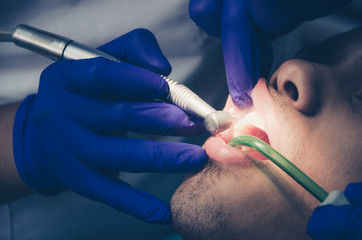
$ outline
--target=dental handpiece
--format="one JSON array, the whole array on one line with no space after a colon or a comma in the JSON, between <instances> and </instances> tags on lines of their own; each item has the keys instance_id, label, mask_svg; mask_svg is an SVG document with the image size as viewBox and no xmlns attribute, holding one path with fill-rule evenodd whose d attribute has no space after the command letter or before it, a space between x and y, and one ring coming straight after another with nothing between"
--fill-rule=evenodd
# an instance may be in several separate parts
<instances>
[{"instance_id":1,"label":"dental handpiece","mask_svg":"<svg viewBox=\"0 0 362 240\"><path fill-rule=\"evenodd\" d=\"M117 62L121 60L114 58L114 57L96 49L77 42L65 37L38 29L24 24L20 24L13 31L12 36L10 41L19 46L42 55L53 60L70 59L76 60L81 59L99 57L104 57ZM212 135L230 128L232 121L232 117L228 112L222 111L218 111L213 108L185 86L167 77L162 76L167 82L169 86L169 94L168 98L174 104L190 114L203 118L205 127Z\"/></svg>"}]
</instances>

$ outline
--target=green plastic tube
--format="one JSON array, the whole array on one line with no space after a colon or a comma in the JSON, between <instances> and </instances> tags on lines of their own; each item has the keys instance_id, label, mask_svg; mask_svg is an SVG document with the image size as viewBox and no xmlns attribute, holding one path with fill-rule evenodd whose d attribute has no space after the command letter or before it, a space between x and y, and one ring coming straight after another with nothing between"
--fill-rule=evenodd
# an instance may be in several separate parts
<instances>
[{"instance_id":1,"label":"green plastic tube","mask_svg":"<svg viewBox=\"0 0 362 240\"><path fill-rule=\"evenodd\" d=\"M310 178L300 170L297 167L265 142L253 136L243 135L244 136L239 136L229 140L231 141L227 144L233 147L239 147L242 145L248 146L256 150L261 153L269 159L279 167L290 176L310 193L322 203L327 196L329 194Z\"/></svg>"}]
</instances>

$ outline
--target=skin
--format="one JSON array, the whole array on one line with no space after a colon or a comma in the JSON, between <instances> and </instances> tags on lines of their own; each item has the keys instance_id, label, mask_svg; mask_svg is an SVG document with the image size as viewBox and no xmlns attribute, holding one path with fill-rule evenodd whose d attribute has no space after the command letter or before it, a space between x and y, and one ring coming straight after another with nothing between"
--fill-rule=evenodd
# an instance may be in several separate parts
<instances>
[{"instance_id":1,"label":"skin","mask_svg":"<svg viewBox=\"0 0 362 240\"><path fill-rule=\"evenodd\" d=\"M262 125L270 141L270 145L292 162L328 192L334 190L343 190L349 182L362 182L361 144L362 140L362 59L362 27L333 37L316 46L305 49L296 54L295 58L285 62L277 69L268 82L264 79L260 79L251 94L254 105L252 109L239 109L239 111L252 112L258 116L258 125ZM320 203L304 189L269 160L256 160L245 154L234 154L232 158L230 151L217 151L208 145L213 140L208 140L204 146L211 159L206 167L198 174L188 176L172 196L171 207L174 226L184 239L309 239L305 231L308 220L314 210ZM237 134L244 134L242 129ZM218 148L225 148L220 143Z\"/></svg>"},{"instance_id":2,"label":"skin","mask_svg":"<svg viewBox=\"0 0 362 240\"><path fill-rule=\"evenodd\" d=\"M0 149L0 204L1 204L20 198L32 193L32 190L23 182L18 174L14 161L13 157L12 138L12 132L14 119L16 111L20 103L12 103L0 107L0 142L1 140Z\"/></svg>"}]
</instances>

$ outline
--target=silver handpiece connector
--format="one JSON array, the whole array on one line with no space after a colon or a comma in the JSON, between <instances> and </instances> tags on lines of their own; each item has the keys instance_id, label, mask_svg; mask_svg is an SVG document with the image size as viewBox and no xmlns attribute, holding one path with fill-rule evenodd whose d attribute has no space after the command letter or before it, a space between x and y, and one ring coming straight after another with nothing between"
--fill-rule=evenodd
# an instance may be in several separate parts
<instances>
[{"instance_id":1,"label":"silver handpiece connector","mask_svg":"<svg viewBox=\"0 0 362 240\"><path fill-rule=\"evenodd\" d=\"M12 41L19 46L42 55L53 60L70 59L76 60L81 59L99 57L104 57L114 61L121 61L112 56L96 49L77 42L65 37L38 29L27 25L22 24L17 26L13 34ZM170 91L169 99L176 105L188 113L198 116L204 119L205 127L210 133L215 134L230 128L232 121L232 116L227 112L221 111L217 111L204 101L187 87L167 77L161 76L168 82Z\"/></svg>"}]
</instances>

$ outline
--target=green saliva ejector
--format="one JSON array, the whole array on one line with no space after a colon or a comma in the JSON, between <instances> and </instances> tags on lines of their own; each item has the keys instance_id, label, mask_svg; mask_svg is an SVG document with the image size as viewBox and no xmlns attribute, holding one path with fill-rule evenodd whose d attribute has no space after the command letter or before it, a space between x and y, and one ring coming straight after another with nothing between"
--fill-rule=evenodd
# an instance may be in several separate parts
<instances>
[{"instance_id":1,"label":"green saliva ejector","mask_svg":"<svg viewBox=\"0 0 362 240\"><path fill-rule=\"evenodd\" d=\"M242 145L250 147L256 150L268 158L297 182L317 199L322 203L327 197L329 193L322 188L287 159L266 143L258 138L252 136L244 135L243 136L239 136L229 140L231 141L227 144L233 147L240 148Z\"/></svg>"}]
</instances>

